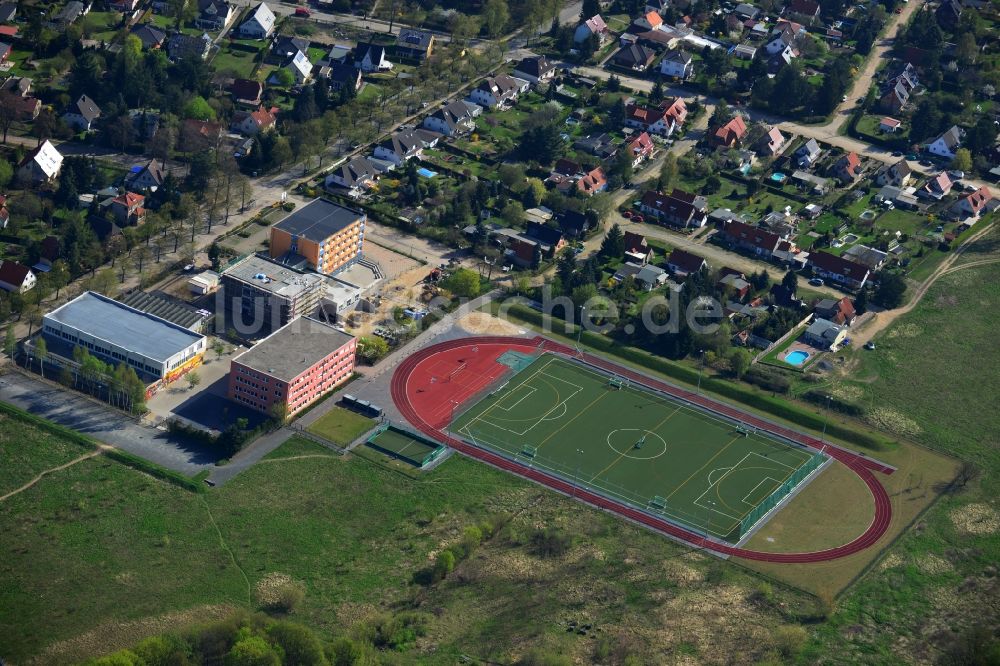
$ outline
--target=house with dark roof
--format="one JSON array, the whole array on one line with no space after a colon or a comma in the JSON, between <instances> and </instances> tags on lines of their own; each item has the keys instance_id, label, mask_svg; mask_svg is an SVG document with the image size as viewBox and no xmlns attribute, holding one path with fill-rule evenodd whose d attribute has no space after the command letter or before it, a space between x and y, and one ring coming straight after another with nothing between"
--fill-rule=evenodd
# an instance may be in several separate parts
<instances>
[{"instance_id":1,"label":"house with dark roof","mask_svg":"<svg viewBox=\"0 0 1000 666\"><path fill-rule=\"evenodd\" d=\"M765 259L770 259L782 240L779 235L737 220L729 220L722 223L720 227L720 239L732 248L743 250Z\"/></svg>"},{"instance_id":2,"label":"house with dark roof","mask_svg":"<svg viewBox=\"0 0 1000 666\"><path fill-rule=\"evenodd\" d=\"M711 136L711 141L715 146L732 148L740 144L747 132L746 124L741 116L737 115L716 129Z\"/></svg>"},{"instance_id":3,"label":"house with dark roof","mask_svg":"<svg viewBox=\"0 0 1000 666\"><path fill-rule=\"evenodd\" d=\"M703 258L678 248L672 251L667 260L667 268L674 276L681 277L685 277L708 267L707 261Z\"/></svg>"},{"instance_id":4,"label":"house with dark roof","mask_svg":"<svg viewBox=\"0 0 1000 666\"><path fill-rule=\"evenodd\" d=\"M482 107L491 108L507 108L516 103L520 95L528 91L529 86L528 82L505 74L501 74L494 77L488 77L479 82L477 86L471 90L468 96L468 100Z\"/></svg>"},{"instance_id":5,"label":"house with dark roof","mask_svg":"<svg viewBox=\"0 0 1000 666\"><path fill-rule=\"evenodd\" d=\"M204 32L201 36L194 36L181 33L176 33L171 35L167 42L167 49L168 57L174 62L186 59L196 59L205 60L210 52L213 42L212 38Z\"/></svg>"},{"instance_id":6,"label":"house with dark roof","mask_svg":"<svg viewBox=\"0 0 1000 666\"><path fill-rule=\"evenodd\" d=\"M356 91L360 90L363 82L362 71L350 64L339 62L334 62L329 65L328 80L331 89L338 90L346 88Z\"/></svg>"},{"instance_id":7,"label":"house with dark roof","mask_svg":"<svg viewBox=\"0 0 1000 666\"><path fill-rule=\"evenodd\" d=\"M815 139L809 138L807 142L800 147L794 154L798 166L806 168L812 166L819 158L822 152L818 143Z\"/></svg>"},{"instance_id":8,"label":"house with dark roof","mask_svg":"<svg viewBox=\"0 0 1000 666\"><path fill-rule=\"evenodd\" d=\"M475 107L481 114L481 107L458 99L438 109L424 119L422 126L429 130L447 136L456 136L470 131L475 127L474 118L478 114L469 107Z\"/></svg>"},{"instance_id":9,"label":"house with dark roof","mask_svg":"<svg viewBox=\"0 0 1000 666\"><path fill-rule=\"evenodd\" d=\"M862 244L858 244L850 247L842 254L842 258L849 260L867 267L873 272L880 270L885 264L889 257L888 253Z\"/></svg>"},{"instance_id":10,"label":"house with dark roof","mask_svg":"<svg viewBox=\"0 0 1000 666\"><path fill-rule=\"evenodd\" d=\"M218 122L200 120L189 118L182 123L179 140L179 144L182 150L192 151L213 149L219 145L223 131L223 125Z\"/></svg>"},{"instance_id":11,"label":"house with dark roof","mask_svg":"<svg viewBox=\"0 0 1000 666\"><path fill-rule=\"evenodd\" d=\"M58 13L53 16L51 23L54 26L64 28L72 24L81 17L89 13L91 5L75 0L70 0Z\"/></svg>"},{"instance_id":12,"label":"house with dark roof","mask_svg":"<svg viewBox=\"0 0 1000 666\"><path fill-rule=\"evenodd\" d=\"M16 17L17 11L17 2L5 2L0 5L0 23L12 23Z\"/></svg>"},{"instance_id":13,"label":"house with dark roof","mask_svg":"<svg viewBox=\"0 0 1000 666\"><path fill-rule=\"evenodd\" d=\"M386 160L398 166L411 159L418 159L422 158L423 142L412 132L403 131L394 133L376 146L373 153L375 158Z\"/></svg>"},{"instance_id":14,"label":"house with dark roof","mask_svg":"<svg viewBox=\"0 0 1000 666\"><path fill-rule=\"evenodd\" d=\"M358 156L347 161L326 176L325 184L328 188L334 185L348 189L369 187L377 182L381 173L367 158Z\"/></svg>"},{"instance_id":15,"label":"house with dark roof","mask_svg":"<svg viewBox=\"0 0 1000 666\"><path fill-rule=\"evenodd\" d=\"M644 235L625 230L624 235L624 261L631 262L641 265L645 265L654 257L654 252Z\"/></svg>"},{"instance_id":16,"label":"house with dark roof","mask_svg":"<svg viewBox=\"0 0 1000 666\"><path fill-rule=\"evenodd\" d=\"M392 70L393 65L387 58L387 52L384 46L371 43L366 43L362 42L358 43L354 51L354 66L364 72L375 72L388 71Z\"/></svg>"},{"instance_id":17,"label":"house with dark roof","mask_svg":"<svg viewBox=\"0 0 1000 666\"><path fill-rule=\"evenodd\" d=\"M811 25L818 21L820 16L820 4L815 0L791 0L784 10L786 15L802 21L808 25Z\"/></svg>"},{"instance_id":18,"label":"house with dark roof","mask_svg":"<svg viewBox=\"0 0 1000 666\"><path fill-rule=\"evenodd\" d=\"M23 97L15 95L9 101L13 108L15 119L22 122L28 122L38 117L41 109L41 102L36 98L28 96Z\"/></svg>"},{"instance_id":19,"label":"house with dark roof","mask_svg":"<svg viewBox=\"0 0 1000 666\"><path fill-rule=\"evenodd\" d=\"M646 70L656 57L655 51L638 44L631 44L620 49L613 57L613 63L620 67L634 71L641 72Z\"/></svg>"},{"instance_id":20,"label":"house with dark roof","mask_svg":"<svg viewBox=\"0 0 1000 666\"><path fill-rule=\"evenodd\" d=\"M845 288L853 290L858 290L862 288L870 275L871 271L868 267L821 250L809 253L808 264L812 269L815 276L832 281Z\"/></svg>"},{"instance_id":21,"label":"house with dark roof","mask_svg":"<svg viewBox=\"0 0 1000 666\"><path fill-rule=\"evenodd\" d=\"M199 13L194 22L197 27L204 30L208 30L219 31L226 27L236 17L236 12L235 7L224 0L198 0L198 9Z\"/></svg>"},{"instance_id":22,"label":"house with dark roof","mask_svg":"<svg viewBox=\"0 0 1000 666\"><path fill-rule=\"evenodd\" d=\"M407 59L421 61L432 55L435 38L434 35L426 31L408 28L400 30L397 38L396 51L397 56Z\"/></svg>"},{"instance_id":23,"label":"house with dark roof","mask_svg":"<svg viewBox=\"0 0 1000 666\"><path fill-rule=\"evenodd\" d=\"M269 253L271 258L286 264L294 265L303 262L317 272L331 275L356 262L361 255L363 247L366 214L322 198L317 198L302 206L298 207L286 217L270 227Z\"/></svg>"},{"instance_id":24,"label":"house with dark roof","mask_svg":"<svg viewBox=\"0 0 1000 666\"><path fill-rule=\"evenodd\" d=\"M955 158L955 152L960 146L965 132L956 125L955 124L926 147L929 153L951 160Z\"/></svg>"},{"instance_id":25,"label":"house with dark roof","mask_svg":"<svg viewBox=\"0 0 1000 666\"><path fill-rule=\"evenodd\" d=\"M582 238L592 226L584 213L567 209L558 216L558 224L566 236L572 238Z\"/></svg>"},{"instance_id":26,"label":"house with dark roof","mask_svg":"<svg viewBox=\"0 0 1000 666\"><path fill-rule=\"evenodd\" d=\"M101 113L100 109L93 100L84 94L75 103L71 104L62 117L63 121L68 125L80 131L89 131L93 128L93 124L96 119L100 117Z\"/></svg>"},{"instance_id":27,"label":"house with dark roof","mask_svg":"<svg viewBox=\"0 0 1000 666\"><path fill-rule=\"evenodd\" d=\"M151 24L134 25L131 30L131 34L138 38L142 44L143 48L149 50L158 49L162 46L166 39L166 32Z\"/></svg>"},{"instance_id":28,"label":"house with dark roof","mask_svg":"<svg viewBox=\"0 0 1000 666\"><path fill-rule=\"evenodd\" d=\"M587 136L576 140L573 144L573 149L591 154L605 160L614 156L617 152L618 146L611 135L605 133L595 136Z\"/></svg>"},{"instance_id":29,"label":"house with dark roof","mask_svg":"<svg viewBox=\"0 0 1000 666\"><path fill-rule=\"evenodd\" d=\"M286 35L277 35L271 45L271 53L278 58L279 61L284 61L295 56L299 52L307 53L310 45L310 40Z\"/></svg>"},{"instance_id":30,"label":"house with dark roof","mask_svg":"<svg viewBox=\"0 0 1000 666\"><path fill-rule=\"evenodd\" d=\"M640 201L639 208L646 215L664 224L684 228L700 228L705 225L707 218L707 209L705 199L676 189L669 195L652 190L645 193Z\"/></svg>"},{"instance_id":31,"label":"house with dark roof","mask_svg":"<svg viewBox=\"0 0 1000 666\"><path fill-rule=\"evenodd\" d=\"M523 236L539 244L544 256L551 258L562 249L566 246L566 242L563 236L563 232L558 228L541 222L533 221L526 222L526 230Z\"/></svg>"},{"instance_id":32,"label":"house with dark roof","mask_svg":"<svg viewBox=\"0 0 1000 666\"><path fill-rule=\"evenodd\" d=\"M958 25L962 12L962 4L957 0L943 0L938 7L935 13L937 20L945 30L951 31Z\"/></svg>"},{"instance_id":33,"label":"house with dark roof","mask_svg":"<svg viewBox=\"0 0 1000 666\"><path fill-rule=\"evenodd\" d=\"M903 81L895 81L886 87L879 99L879 108L885 112L896 114L902 111L908 105L910 94L910 88L909 90Z\"/></svg>"},{"instance_id":34,"label":"house with dark roof","mask_svg":"<svg viewBox=\"0 0 1000 666\"><path fill-rule=\"evenodd\" d=\"M531 56L523 59L516 65L513 75L518 78L528 81L533 84L535 84L553 79L556 72L556 65L543 56Z\"/></svg>"},{"instance_id":35,"label":"house with dark roof","mask_svg":"<svg viewBox=\"0 0 1000 666\"><path fill-rule=\"evenodd\" d=\"M263 86L260 81L238 78L233 81L229 88L229 92L234 102L238 106L254 109L258 108L261 104L263 91Z\"/></svg>"},{"instance_id":36,"label":"house with dark roof","mask_svg":"<svg viewBox=\"0 0 1000 666\"><path fill-rule=\"evenodd\" d=\"M162 162L154 158L149 161L145 166L126 179L126 183L129 188L133 190L148 191L154 191L163 184L165 176Z\"/></svg>"},{"instance_id":37,"label":"house with dark roof","mask_svg":"<svg viewBox=\"0 0 1000 666\"><path fill-rule=\"evenodd\" d=\"M32 289L37 282L36 276L29 267L14 261L4 260L0 264L0 288L10 292L23 294Z\"/></svg>"},{"instance_id":38,"label":"house with dark roof","mask_svg":"<svg viewBox=\"0 0 1000 666\"><path fill-rule=\"evenodd\" d=\"M666 53L660 63L660 73L665 76L682 80L686 80L694 75L693 59L690 53L682 49L673 49Z\"/></svg>"},{"instance_id":39,"label":"house with dark roof","mask_svg":"<svg viewBox=\"0 0 1000 666\"><path fill-rule=\"evenodd\" d=\"M901 188L906 187L911 178L912 172L908 162L902 158L895 163L880 167L876 174L875 181L877 185L882 186L890 185Z\"/></svg>"}]
</instances>

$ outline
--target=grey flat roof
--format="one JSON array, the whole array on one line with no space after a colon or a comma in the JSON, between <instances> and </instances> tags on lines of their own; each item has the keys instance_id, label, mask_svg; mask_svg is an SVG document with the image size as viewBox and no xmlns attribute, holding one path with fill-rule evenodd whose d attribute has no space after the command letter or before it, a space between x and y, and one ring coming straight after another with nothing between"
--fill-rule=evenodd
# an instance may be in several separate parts
<instances>
[{"instance_id":1,"label":"grey flat roof","mask_svg":"<svg viewBox=\"0 0 1000 666\"><path fill-rule=\"evenodd\" d=\"M308 317L297 317L261 341L249 350L234 359L240 364L284 381L290 381L351 340L353 336L338 330L331 325Z\"/></svg>"},{"instance_id":2,"label":"grey flat roof","mask_svg":"<svg viewBox=\"0 0 1000 666\"><path fill-rule=\"evenodd\" d=\"M363 212L348 208L323 198L317 198L296 210L279 222L275 224L274 228L280 229L290 234L308 239L317 242L321 242L364 216Z\"/></svg>"},{"instance_id":3,"label":"grey flat roof","mask_svg":"<svg viewBox=\"0 0 1000 666\"><path fill-rule=\"evenodd\" d=\"M199 313L198 309L171 296L157 292L152 293L140 291L135 291L123 298L121 302L125 305L155 316L188 329L197 324L210 315Z\"/></svg>"},{"instance_id":4,"label":"grey flat roof","mask_svg":"<svg viewBox=\"0 0 1000 666\"><path fill-rule=\"evenodd\" d=\"M314 273L304 273L256 255L251 255L224 271L223 276L235 278L252 285L259 289L287 298L293 298L304 292L320 288L328 280L324 276Z\"/></svg>"},{"instance_id":5,"label":"grey flat roof","mask_svg":"<svg viewBox=\"0 0 1000 666\"><path fill-rule=\"evenodd\" d=\"M44 318L69 326L117 347L143 356L147 358L163 362L187 348L204 337L185 328L93 292L84 292L80 296L47 314Z\"/></svg>"}]
</instances>

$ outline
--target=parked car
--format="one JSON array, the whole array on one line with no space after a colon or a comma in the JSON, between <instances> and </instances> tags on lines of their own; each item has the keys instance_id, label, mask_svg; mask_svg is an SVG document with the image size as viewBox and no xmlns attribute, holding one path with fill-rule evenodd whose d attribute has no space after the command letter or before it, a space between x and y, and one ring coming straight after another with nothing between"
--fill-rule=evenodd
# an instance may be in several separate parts
<instances>
[{"instance_id":1,"label":"parked car","mask_svg":"<svg viewBox=\"0 0 1000 666\"><path fill-rule=\"evenodd\" d=\"M816 287L822 286L825 284L823 279L819 278L813 278L808 281L809 285L814 286L818 286Z\"/></svg>"},{"instance_id":2,"label":"parked car","mask_svg":"<svg viewBox=\"0 0 1000 666\"><path fill-rule=\"evenodd\" d=\"M631 219L635 216L634 215L633 211L629 210L627 210L622 213L623 217L627 219Z\"/></svg>"},{"instance_id":3,"label":"parked car","mask_svg":"<svg viewBox=\"0 0 1000 666\"><path fill-rule=\"evenodd\" d=\"M965 172L961 170L949 170L948 173L949 177L953 179L963 179L965 176Z\"/></svg>"},{"instance_id":4,"label":"parked car","mask_svg":"<svg viewBox=\"0 0 1000 666\"><path fill-rule=\"evenodd\" d=\"M308 18L312 15L311 14L310 10L304 7L297 7L294 12L294 16Z\"/></svg>"},{"instance_id":5,"label":"parked car","mask_svg":"<svg viewBox=\"0 0 1000 666\"><path fill-rule=\"evenodd\" d=\"M644 216L641 214L635 214L632 218L634 222L641 223L645 222L644 221Z\"/></svg>"},{"instance_id":6,"label":"parked car","mask_svg":"<svg viewBox=\"0 0 1000 666\"><path fill-rule=\"evenodd\" d=\"M870 341L864 345L864 348L868 350L874 350L876 349L876 345L874 342Z\"/></svg>"}]
</instances>

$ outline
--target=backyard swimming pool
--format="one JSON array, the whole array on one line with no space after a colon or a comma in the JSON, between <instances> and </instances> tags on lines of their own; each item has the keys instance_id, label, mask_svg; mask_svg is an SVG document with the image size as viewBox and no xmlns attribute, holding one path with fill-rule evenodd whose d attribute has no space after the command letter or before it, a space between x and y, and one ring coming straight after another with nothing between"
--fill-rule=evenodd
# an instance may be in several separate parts
<instances>
[{"instance_id":1,"label":"backyard swimming pool","mask_svg":"<svg viewBox=\"0 0 1000 666\"><path fill-rule=\"evenodd\" d=\"M809 357L809 353L802 350L797 350L790 352L785 356L784 361L789 364L795 366L802 366Z\"/></svg>"},{"instance_id":2,"label":"backyard swimming pool","mask_svg":"<svg viewBox=\"0 0 1000 666\"><path fill-rule=\"evenodd\" d=\"M428 169L424 167L420 167L422 168L417 169L417 173L422 176L427 178L431 178L436 177L437 173Z\"/></svg>"},{"instance_id":3,"label":"backyard swimming pool","mask_svg":"<svg viewBox=\"0 0 1000 666\"><path fill-rule=\"evenodd\" d=\"M782 183L786 180L786 175L781 172L776 172L771 175L771 180L778 183Z\"/></svg>"}]
</instances>

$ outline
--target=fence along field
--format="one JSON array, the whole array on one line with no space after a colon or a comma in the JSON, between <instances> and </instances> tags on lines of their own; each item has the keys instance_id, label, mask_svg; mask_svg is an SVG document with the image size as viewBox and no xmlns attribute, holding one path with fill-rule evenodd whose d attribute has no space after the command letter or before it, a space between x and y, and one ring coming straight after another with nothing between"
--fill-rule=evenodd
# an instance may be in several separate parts
<instances>
[{"instance_id":1,"label":"fence along field","mask_svg":"<svg viewBox=\"0 0 1000 666\"><path fill-rule=\"evenodd\" d=\"M575 484L654 513L713 538L736 544L765 516L827 461L827 456L773 438L736 423L557 355L543 354L512 365L514 372L495 382L491 389L450 422L449 432L475 446L490 449L568 479Z\"/></svg>"}]
</instances>

